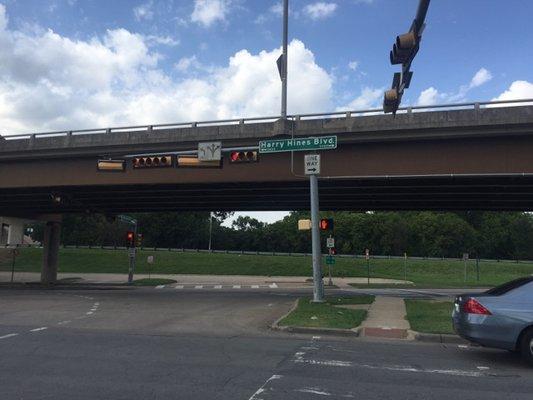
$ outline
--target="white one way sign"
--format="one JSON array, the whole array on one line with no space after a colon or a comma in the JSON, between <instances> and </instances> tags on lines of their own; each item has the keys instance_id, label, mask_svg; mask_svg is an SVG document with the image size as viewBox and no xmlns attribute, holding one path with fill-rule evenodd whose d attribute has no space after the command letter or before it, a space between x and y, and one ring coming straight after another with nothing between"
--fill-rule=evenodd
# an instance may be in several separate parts
<instances>
[{"instance_id":1,"label":"white one way sign","mask_svg":"<svg viewBox=\"0 0 533 400\"><path fill-rule=\"evenodd\" d=\"M320 174L320 155L316 154L306 154L305 157L304 161L305 173L307 175L316 175Z\"/></svg>"}]
</instances>

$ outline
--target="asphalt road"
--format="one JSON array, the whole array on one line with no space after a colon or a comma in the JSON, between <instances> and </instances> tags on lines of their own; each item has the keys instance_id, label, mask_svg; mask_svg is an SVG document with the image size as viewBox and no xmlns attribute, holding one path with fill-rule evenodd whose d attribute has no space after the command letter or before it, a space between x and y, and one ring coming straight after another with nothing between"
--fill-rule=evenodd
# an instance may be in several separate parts
<instances>
[{"instance_id":1,"label":"asphalt road","mask_svg":"<svg viewBox=\"0 0 533 400\"><path fill-rule=\"evenodd\" d=\"M460 346L294 335L270 331L267 326L290 308L296 296L288 291L190 291L142 289L129 290L0 290L0 399L241 399L245 400L274 399L451 399L530 399L533 392L533 369L525 366L517 356L502 351Z\"/></svg>"}]
</instances>

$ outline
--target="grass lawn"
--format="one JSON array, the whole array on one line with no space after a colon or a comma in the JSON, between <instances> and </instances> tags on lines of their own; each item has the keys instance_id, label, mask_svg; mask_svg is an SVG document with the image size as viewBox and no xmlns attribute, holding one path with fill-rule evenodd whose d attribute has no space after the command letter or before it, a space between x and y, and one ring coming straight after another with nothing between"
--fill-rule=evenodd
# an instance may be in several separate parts
<instances>
[{"instance_id":1,"label":"grass lawn","mask_svg":"<svg viewBox=\"0 0 533 400\"><path fill-rule=\"evenodd\" d=\"M353 310L334 307L334 304L369 304L373 302L374 296L355 296L348 298L328 298L325 303L311 303L311 298L300 298L296 309L292 312L279 323L280 326L312 327L331 328L350 329L359 326L366 317L367 312L364 310Z\"/></svg>"},{"instance_id":2,"label":"grass lawn","mask_svg":"<svg viewBox=\"0 0 533 400\"><path fill-rule=\"evenodd\" d=\"M133 283L134 286L155 286L175 283L178 281L171 279L170 279L148 278L144 278L146 279L142 279L134 280Z\"/></svg>"},{"instance_id":3,"label":"grass lawn","mask_svg":"<svg viewBox=\"0 0 533 400\"><path fill-rule=\"evenodd\" d=\"M454 334L451 317L453 308L453 302L443 301L419 300L405 300L407 312L407 318L411 326L411 329L418 332L430 333Z\"/></svg>"},{"instance_id":4,"label":"grass lawn","mask_svg":"<svg viewBox=\"0 0 533 400\"><path fill-rule=\"evenodd\" d=\"M268 276L312 276L311 257L250 255L157 251L141 250L137 256L136 273L177 274L263 275ZM476 279L475 261L468 261L468 280L464 282L464 265L462 261L420 260L407 260L407 279L414 282L416 287L438 287L493 286L521 276L533 274L533 263L493 262L480 262L480 281ZM120 273L127 274L128 266L128 255L126 250L77 249L61 249L59 257L59 271L74 273ZM370 259L371 277L381 278L404 279L404 261L392 259ZM361 258L337 258L331 274L335 277L366 277L366 262ZM39 271L42 260L42 249L32 248L23 248L16 261L16 271ZM0 257L0 270L9 271L11 266L10 259ZM153 255L155 259L154 265L150 265L146 262L149 255Z\"/></svg>"}]
</instances>

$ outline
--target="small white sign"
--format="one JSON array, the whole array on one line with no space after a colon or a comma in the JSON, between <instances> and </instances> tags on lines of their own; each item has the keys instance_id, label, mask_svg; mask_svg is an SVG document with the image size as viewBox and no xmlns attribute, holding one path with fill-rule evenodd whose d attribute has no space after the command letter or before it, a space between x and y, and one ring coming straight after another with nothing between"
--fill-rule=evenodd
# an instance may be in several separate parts
<instances>
[{"instance_id":1,"label":"small white sign","mask_svg":"<svg viewBox=\"0 0 533 400\"><path fill-rule=\"evenodd\" d=\"M154 256L152 255L150 256L148 256L147 259L147 263L149 264L153 264L154 262Z\"/></svg>"},{"instance_id":2,"label":"small white sign","mask_svg":"<svg viewBox=\"0 0 533 400\"><path fill-rule=\"evenodd\" d=\"M222 142L202 142L198 144L198 161L217 161L221 159Z\"/></svg>"},{"instance_id":3,"label":"small white sign","mask_svg":"<svg viewBox=\"0 0 533 400\"><path fill-rule=\"evenodd\" d=\"M316 154L306 154L304 158L304 164L305 174L308 175L316 175L320 174L320 155Z\"/></svg>"},{"instance_id":4,"label":"small white sign","mask_svg":"<svg viewBox=\"0 0 533 400\"><path fill-rule=\"evenodd\" d=\"M328 237L326 242L327 248L334 248L335 246L335 239L332 237Z\"/></svg>"}]
</instances>

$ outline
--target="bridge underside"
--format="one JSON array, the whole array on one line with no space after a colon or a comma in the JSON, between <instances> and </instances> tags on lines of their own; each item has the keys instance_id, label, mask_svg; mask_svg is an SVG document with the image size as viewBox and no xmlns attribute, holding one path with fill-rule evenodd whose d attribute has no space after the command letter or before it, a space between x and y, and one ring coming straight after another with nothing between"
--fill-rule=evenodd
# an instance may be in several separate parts
<instances>
[{"instance_id":1,"label":"bridge underside","mask_svg":"<svg viewBox=\"0 0 533 400\"><path fill-rule=\"evenodd\" d=\"M0 215L28 216L44 214L79 213L96 212L110 214L126 212L234 210L309 210L309 185L306 178L292 182L258 182L236 183L135 185L105 186L82 186L0 189ZM510 210L533 211L533 176L504 176L482 176L402 177L351 179L323 179L319 181L320 193L320 206L322 210Z\"/></svg>"}]
</instances>

